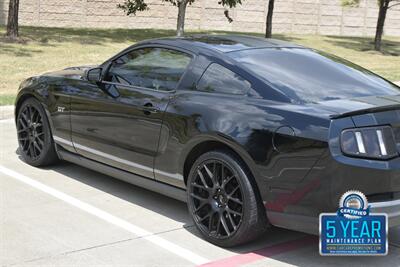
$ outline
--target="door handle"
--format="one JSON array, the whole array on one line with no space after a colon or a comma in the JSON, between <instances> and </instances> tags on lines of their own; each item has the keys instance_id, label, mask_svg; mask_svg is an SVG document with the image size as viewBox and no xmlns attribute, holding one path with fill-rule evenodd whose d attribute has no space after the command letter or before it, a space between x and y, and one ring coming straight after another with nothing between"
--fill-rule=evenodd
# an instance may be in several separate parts
<instances>
[{"instance_id":1,"label":"door handle","mask_svg":"<svg viewBox=\"0 0 400 267\"><path fill-rule=\"evenodd\" d=\"M143 108L144 113L147 115L149 115L153 113L157 113L158 111L159 110L155 107L154 107L152 103L148 102L149 103L144 104L142 110Z\"/></svg>"}]
</instances>

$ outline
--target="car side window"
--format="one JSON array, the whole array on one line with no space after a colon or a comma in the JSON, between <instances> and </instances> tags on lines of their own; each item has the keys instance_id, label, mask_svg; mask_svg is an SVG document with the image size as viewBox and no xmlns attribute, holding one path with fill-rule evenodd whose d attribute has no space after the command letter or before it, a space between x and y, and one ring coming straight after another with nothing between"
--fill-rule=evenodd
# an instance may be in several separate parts
<instances>
[{"instance_id":1,"label":"car side window","mask_svg":"<svg viewBox=\"0 0 400 267\"><path fill-rule=\"evenodd\" d=\"M175 90L181 77L185 71L191 59L189 55L178 51L162 48L142 48L130 52L113 61L105 80L111 82L118 83L123 85L134 86L164 91Z\"/></svg>"},{"instance_id":2,"label":"car side window","mask_svg":"<svg viewBox=\"0 0 400 267\"><path fill-rule=\"evenodd\" d=\"M251 88L251 84L246 80L237 74L217 63L211 63L208 67L198 82L197 89L201 91L214 92L230 94L244 94Z\"/></svg>"}]
</instances>

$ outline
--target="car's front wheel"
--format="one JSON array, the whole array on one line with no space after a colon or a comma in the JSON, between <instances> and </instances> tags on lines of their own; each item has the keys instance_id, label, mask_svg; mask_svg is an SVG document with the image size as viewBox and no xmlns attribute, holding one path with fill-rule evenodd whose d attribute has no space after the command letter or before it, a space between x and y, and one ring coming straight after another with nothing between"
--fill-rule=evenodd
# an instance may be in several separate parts
<instances>
[{"instance_id":1,"label":"car's front wheel","mask_svg":"<svg viewBox=\"0 0 400 267\"><path fill-rule=\"evenodd\" d=\"M58 160L48 121L44 110L40 103L35 98L29 98L24 101L19 109L16 120L17 132L19 147L19 151L24 161L33 166L43 166L51 164Z\"/></svg>"},{"instance_id":2,"label":"car's front wheel","mask_svg":"<svg viewBox=\"0 0 400 267\"><path fill-rule=\"evenodd\" d=\"M204 237L210 242L219 246L228 247L238 245L252 240L259 236L266 229L268 225L264 209L251 182L251 177L243 163L237 156L229 151L212 151L204 154L198 158L192 167L187 181L188 203L189 211L193 218L195 224Z\"/></svg>"}]
</instances>

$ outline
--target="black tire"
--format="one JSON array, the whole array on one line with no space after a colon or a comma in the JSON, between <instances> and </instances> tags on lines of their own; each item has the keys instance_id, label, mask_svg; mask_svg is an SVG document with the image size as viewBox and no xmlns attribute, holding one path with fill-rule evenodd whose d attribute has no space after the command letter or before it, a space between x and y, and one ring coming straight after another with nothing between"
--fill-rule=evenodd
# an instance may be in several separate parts
<instances>
[{"instance_id":1,"label":"black tire","mask_svg":"<svg viewBox=\"0 0 400 267\"><path fill-rule=\"evenodd\" d=\"M267 221L265 209L259 196L257 191L255 191L255 184L253 179L242 160L229 151L219 150L205 153L196 160L191 169L187 182L187 200L189 211L197 228L207 241L222 247L230 247L239 245L253 240L260 236L269 226ZM210 168L214 168L211 172Z\"/></svg>"},{"instance_id":2,"label":"black tire","mask_svg":"<svg viewBox=\"0 0 400 267\"><path fill-rule=\"evenodd\" d=\"M49 124L45 111L39 102L34 98L27 98L22 104L18 111L16 120L17 130L17 134L19 145L19 152L24 161L33 166L46 166L54 163L58 161L58 157L56 151Z\"/></svg>"}]
</instances>

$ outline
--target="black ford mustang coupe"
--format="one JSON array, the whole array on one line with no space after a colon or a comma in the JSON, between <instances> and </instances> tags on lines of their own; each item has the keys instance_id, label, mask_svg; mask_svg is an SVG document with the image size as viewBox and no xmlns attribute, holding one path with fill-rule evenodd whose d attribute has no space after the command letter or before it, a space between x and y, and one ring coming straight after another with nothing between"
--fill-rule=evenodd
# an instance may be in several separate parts
<instances>
[{"instance_id":1,"label":"black ford mustang coupe","mask_svg":"<svg viewBox=\"0 0 400 267\"><path fill-rule=\"evenodd\" d=\"M187 201L190 213L198 229L208 241L221 246L232 246L252 240L271 225L311 233L318 233L318 215L323 212L335 212L341 195L349 190L359 190L368 196L372 212L388 213L390 226L400 225L400 88L388 81L352 63L331 55L282 41L245 36L198 35L189 37L148 40L131 46L100 65L89 67L75 67L30 78L21 83L15 109L20 153L25 161L34 166L48 165L60 159L75 163L180 200Z\"/></svg>"}]
</instances>

